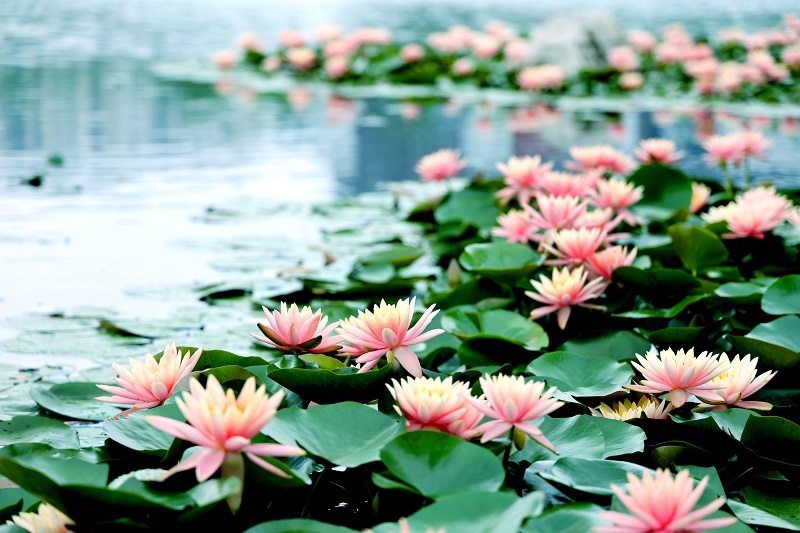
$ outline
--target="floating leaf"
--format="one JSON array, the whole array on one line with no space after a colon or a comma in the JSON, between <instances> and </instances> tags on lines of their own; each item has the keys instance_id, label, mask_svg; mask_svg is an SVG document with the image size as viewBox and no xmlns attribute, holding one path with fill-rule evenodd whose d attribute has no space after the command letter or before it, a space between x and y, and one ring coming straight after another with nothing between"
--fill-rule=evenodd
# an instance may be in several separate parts
<instances>
[{"instance_id":1,"label":"floating leaf","mask_svg":"<svg viewBox=\"0 0 800 533\"><path fill-rule=\"evenodd\" d=\"M708 297L708 294L703 294L699 295L687 296L679 302L671 307L666 309L643 309L614 314L615 317L630 318L640 319L643 318L673 318L690 306Z\"/></svg>"},{"instance_id":2,"label":"floating leaf","mask_svg":"<svg viewBox=\"0 0 800 533\"><path fill-rule=\"evenodd\" d=\"M688 208L692 198L692 180L684 173L676 168L655 164L641 165L635 172L628 177L628 181L634 185L643 187L643 197L637 205L657 208L663 210L667 217L680 208Z\"/></svg>"},{"instance_id":3,"label":"floating leaf","mask_svg":"<svg viewBox=\"0 0 800 533\"><path fill-rule=\"evenodd\" d=\"M729 300L738 305L752 305L759 302L768 287L758 283L748 282L731 282L722 285L715 289L714 294L719 297Z\"/></svg>"},{"instance_id":4,"label":"floating leaf","mask_svg":"<svg viewBox=\"0 0 800 533\"><path fill-rule=\"evenodd\" d=\"M384 446L380 453L380 458L392 474L418 491L425 496L435 499L447 495L473 491L496 491L502 485L505 475L503 466L494 454L482 447L445 433L429 431L412 431L399 436Z\"/></svg>"},{"instance_id":5,"label":"floating leaf","mask_svg":"<svg viewBox=\"0 0 800 533\"><path fill-rule=\"evenodd\" d=\"M107 403L99 401L95 398L106 394L93 383L81 382L70 382L55 385L49 388L41 387L33 389L30 394L32 399L42 408L54 413L70 418L81 420L101 421L121 413L119 409Z\"/></svg>"},{"instance_id":6,"label":"floating leaf","mask_svg":"<svg viewBox=\"0 0 800 533\"><path fill-rule=\"evenodd\" d=\"M40 416L17 416L7 421L0 421L0 446L4 446L22 443L42 443L58 449L80 449L79 440L77 432L62 422Z\"/></svg>"},{"instance_id":7,"label":"floating leaf","mask_svg":"<svg viewBox=\"0 0 800 533\"><path fill-rule=\"evenodd\" d=\"M467 188L450 194L434 211L434 217L438 223L443 224L450 222L456 222L469 224L479 228L490 228L496 225L496 220L499 214L493 191Z\"/></svg>"},{"instance_id":8,"label":"floating leaf","mask_svg":"<svg viewBox=\"0 0 800 533\"><path fill-rule=\"evenodd\" d=\"M633 373L630 364L613 361L609 358L565 352L551 352L543 355L531 362L526 370L548 381L548 385L556 386L559 391L581 397L601 397L617 392L623 392L622 385L629 384Z\"/></svg>"},{"instance_id":9,"label":"floating leaf","mask_svg":"<svg viewBox=\"0 0 800 533\"><path fill-rule=\"evenodd\" d=\"M600 517L600 513L603 509L595 504L585 503L575 503L555 507L548 509L540 516L528 521L521 531L525 533L585 533L593 530L595 526L606 524Z\"/></svg>"},{"instance_id":10,"label":"floating leaf","mask_svg":"<svg viewBox=\"0 0 800 533\"><path fill-rule=\"evenodd\" d=\"M540 325L516 313L500 309L486 310L471 306L459 306L447 310L442 317L442 327L449 333L463 339L497 339L516 344L523 347L527 350L538 350L548 345L549 341L546 333Z\"/></svg>"},{"instance_id":11,"label":"floating leaf","mask_svg":"<svg viewBox=\"0 0 800 533\"><path fill-rule=\"evenodd\" d=\"M586 336L579 336L568 341L561 345L558 350L568 352L586 355L606 357L615 360L624 360L633 359L636 354L643 354L650 349L651 343L642 336L630 331L604 331Z\"/></svg>"},{"instance_id":12,"label":"floating leaf","mask_svg":"<svg viewBox=\"0 0 800 533\"><path fill-rule=\"evenodd\" d=\"M751 416L746 422L740 438L742 444L759 456L770 460L779 465L791 465L795 467L800 467L800 458L795 451L800 445L800 426L784 418L775 416Z\"/></svg>"},{"instance_id":13,"label":"floating leaf","mask_svg":"<svg viewBox=\"0 0 800 533\"><path fill-rule=\"evenodd\" d=\"M459 260L464 269L489 277L506 281L513 280L527 275L543 263L545 256L534 251L530 246L518 243L510 243L503 241L471 244L466 247Z\"/></svg>"},{"instance_id":14,"label":"floating leaf","mask_svg":"<svg viewBox=\"0 0 800 533\"><path fill-rule=\"evenodd\" d=\"M397 421L367 406L351 402L344 402L331 405L323 405L306 410L295 408L281 409L261 432L281 443L298 446L339 466L354 467L370 462L379 460L381 449L396 436L404 431L404 427Z\"/></svg>"},{"instance_id":15,"label":"floating leaf","mask_svg":"<svg viewBox=\"0 0 800 533\"><path fill-rule=\"evenodd\" d=\"M706 229L698 227L674 225L670 227L669 231L675 251L685 266L689 269L694 271L701 268L717 265L724 262L728 256L728 251L720 239L713 233Z\"/></svg>"},{"instance_id":16,"label":"floating leaf","mask_svg":"<svg viewBox=\"0 0 800 533\"><path fill-rule=\"evenodd\" d=\"M362 373L351 367L333 370L292 368L271 370L268 374L269 378L304 398L323 404L330 404L345 401L355 401L368 402L377 398L385 389L386 384L392 375L392 365L388 364L381 368Z\"/></svg>"},{"instance_id":17,"label":"floating leaf","mask_svg":"<svg viewBox=\"0 0 800 533\"><path fill-rule=\"evenodd\" d=\"M558 418L544 417L539 428L556 449L559 454L554 454L532 439L528 439L524 449L512 455L511 459L516 462L523 462L534 463L538 461L552 461L562 457L597 459L603 458L605 450L605 440L600 427L584 416L575 416L566 418Z\"/></svg>"},{"instance_id":18,"label":"floating leaf","mask_svg":"<svg viewBox=\"0 0 800 533\"><path fill-rule=\"evenodd\" d=\"M151 454L164 456L174 440L173 436L156 428L145 420L145 416L163 416L181 421L185 420L177 405L172 403L134 413L122 418L106 420L103 427L109 438L131 449Z\"/></svg>"},{"instance_id":19,"label":"floating leaf","mask_svg":"<svg viewBox=\"0 0 800 533\"><path fill-rule=\"evenodd\" d=\"M751 509L747 515L759 518L758 522L743 519L743 521L760 525L767 525L796 531L800 529L800 500L796 492L793 496L782 491L768 491L755 486L748 486L741 490L740 495ZM785 524L771 523L763 523L768 517L751 512L753 508L769 514ZM738 517L742 507L737 512L737 507L731 506ZM785 523L791 524L788 527Z\"/></svg>"},{"instance_id":20,"label":"floating leaf","mask_svg":"<svg viewBox=\"0 0 800 533\"><path fill-rule=\"evenodd\" d=\"M796 314L800 313L800 275L794 274L779 278L766 289L761 302L763 311L772 315L779 315Z\"/></svg>"},{"instance_id":21,"label":"floating leaf","mask_svg":"<svg viewBox=\"0 0 800 533\"><path fill-rule=\"evenodd\" d=\"M653 472L646 468L633 463L605 460L595 460L565 457L560 459L555 463L550 471L541 471L540 475L546 479L572 488L584 492L600 495L610 495L614 492L610 489L611 483L621 487L627 483L627 473L630 472L641 478L645 471Z\"/></svg>"},{"instance_id":22,"label":"floating leaf","mask_svg":"<svg viewBox=\"0 0 800 533\"><path fill-rule=\"evenodd\" d=\"M604 450L602 456L603 459L616 456L630 454L644 451L644 444L646 437L645 432L640 428L620 420L608 419L603 417L583 415L599 428L603 434L604 442Z\"/></svg>"}]
</instances>

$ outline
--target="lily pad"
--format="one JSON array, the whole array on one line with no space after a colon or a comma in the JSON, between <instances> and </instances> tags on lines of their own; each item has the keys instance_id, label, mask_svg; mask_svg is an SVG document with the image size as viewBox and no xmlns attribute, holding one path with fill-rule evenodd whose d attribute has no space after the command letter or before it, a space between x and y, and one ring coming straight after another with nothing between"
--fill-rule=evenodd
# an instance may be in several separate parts
<instances>
[{"instance_id":1,"label":"lily pad","mask_svg":"<svg viewBox=\"0 0 800 533\"><path fill-rule=\"evenodd\" d=\"M728 256L728 251L720 239L713 233L706 229L698 227L674 225L670 227L669 231L675 251L685 266L689 269L694 271L701 268L717 265L724 262Z\"/></svg>"},{"instance_id":2,"label":"lily pad","mask_svg":"<svg viewBox=\"0 0 800 533\"><path fill-rule=\"evenodd\" d=\"M10 420L0 422L0 446L4 446L22 443L42 443L58 449L79 449L79 442L78 433L63 422L40 416L16 416Z\"/></svg>"},{"instance_id":3,"label":"lily pad","mask_svg":"<svg viewBox=\"0 0 800 533\"><path fill-rule=\"evenodd\" d=\"M483 190L467 188L453 193L434 210L434 217L438 223L443 224L450 222L459 222L469 224L478 228L490 228L496 225L496 221L499 214L499 210L496 205L495 197L493 190Z\"/></svg>"},{"instance_id":4,"label":"lily pad","mask_svg":"<svg viewBox=\"0 0 800 533\"><path fill-rule=\"evenodd\" d=\"M291 368L287 369L276 369L269 372L268 377L288 389L304 398L323 404L331 404L344 401L353 401L368 402L377 398L383 391L392 374L392 365L388 364L381 368L362 373L351 367L332 370Z\"/></svg>"},{"instance_id":5,"label":"lily pad","mask_svg":"<svg viewBox=\"0 0 800 533\"><path fill-rule=\"evenodd\" d=\"M106 394L93 383L81 382L70 382L55 385L50 387L41 387L33 389L30 394L32 399L43 409L70 418L81 420L101 421L121 413L119 409L107 403L99 401L95 398Z\"/></svg>"},{"instance_id":6,"label":"lily pad","mask_svg":"<svg viewBox=\"0 0 800 533\"><path fill-rule=\"evenodd\" d=\"M779 278L766 289L761 302L763 311L772 315L779 315L796 314L800 313L800 275L794 274Z\"/></svg>"},{"instance_id":7,"label":"lily pad","mask_svg":"<svg viewBox=\"0 0 800 533\"><path fill-rule=\"evenodd\" d=\"M163 416L181 421L185 420L177 405L173 403L142 411L133 413L123 418L106 420L103 427L109 438L131 449L155 455L164 456L174 440L173 436L156 428L145 420L145 416Z\"/></svg>"},{"instance_id":8,"label":"lily pad","mask_svg":"<svg viewBox=\"0 0 800 533\"><path fill-rule=\"evenodd\" d=\"M636 354L643 354L650 349L651 343L636 332L624 331L604 331L589 335L576 337L562 344L557 350L561 351L593 356L605 357L615 360L626 360L633 359Z\"/></svg>"},{"instance_id":9,"label":"lily pad","mask_svg":"<svg viewBox=\"0 0 800 533\"><path fill-rule=\"evenodd\" d=\"M534 251L530 246L518 243L510 243L502 241L487 243L479 243L468 245L460 257L459 262L465 270L500 280L509 281L527 275L535 270L543 263L545 256Z\"/></svg>"},{"instance_id":10,"label":"lily pad","mask_svg":"<svg viewBox=\"0 0 800 533\"><path fill-rule=\"evenodd\" d=\"M558 418L544 417L539 427L543 434L553 445L558 453L553 453L532 439L528 438L525 447L511 456L511 461L534 463L538 461L553 461L561 457L593 459L602 459L605 451L605 439L600 428L585 416L574 416L566 418Z\"/></svg>"},{"instance_id":11,"label":"lily pad","mask_svg":"<svg viewBox=\"0 0 800 533\"><path fill-rule=\"evenodd\" d=\"M538 324L517 313L500 309L488 310L478 308L474 306L459 306L447 310L442 317L442 327L449 333L463 339L497 339L512 343L523 347L527 350L538 350L548 345L549 339L543 328Z\"/></svg>"},{"instance_id":12,"label":"lily pad","mask_svg":"<svg viewBox=\"0 0 800 533\"><path fill-rule=\"evenodd\" d=\"M653 472L646 468L633 463L618 461L576 458L565 457L560 459L555 463L550 471L541 471L540 475L546 479L580 491L598 495L612 495L611 484L622 486L627 483L627 473L631 472L640 478L645 471Z\"/></svg>"},{"instance_id":13,"label":"lily pad","mask_svg":"<svg viewBox=\"0 0 800 533\"><path fill-rule=\"evenodd\" d=\"M559 391L580 397L600 397L623 391L622 386L629 383L633 373L629 364L614 361L609 358L565 352L552 352L541 356L533 361L528 365L527 370L537 376L544 378L549 384L557 387Z\"/></svg>"}]
</instances>

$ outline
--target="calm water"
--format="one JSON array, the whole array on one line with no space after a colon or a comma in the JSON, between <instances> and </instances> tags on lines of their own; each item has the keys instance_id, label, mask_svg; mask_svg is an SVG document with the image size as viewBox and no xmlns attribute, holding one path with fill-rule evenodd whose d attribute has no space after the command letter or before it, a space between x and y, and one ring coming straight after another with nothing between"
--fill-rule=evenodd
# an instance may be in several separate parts
<instances>
[{"instance_id":1,"label":"calm water","mask_svg":"<svg viewBox=\"0 0 800 533\"><path fill-rule=\"evenodd\" d=\"M152 316L195 301L164 301L130 297L125 289L131 286L225 280L226 273L210 265L211 252L176 244L190 238L216 239L238 234L312 241L321 223L298 223L309 204L376 189L381 182L414 179L413 166L421 156L441 147L459 147L475 170L489 171L513 154L542 154L546 159L563 160L570 144L611 143L630 152L639 139L657 136L676 139L687 154L686 171L709 175L699 158L698 133L734 130L745 124L762 130L776 142L768 163L755 164L755 176L785 185L800 185L799 139L794 118L712 116L689 109L669 113L635 109L619 114L572 110L509 110L489 106L425 105L378 99L351 101L299 90L284 96L258 96L243 88L170 82L155 77L151 69L156 63L209 57L216 50L230 47L236 34L252 30L267 38L284 26L310 30L329 20L347 28L363 25L384 25L404 41L457 22L478 28L493 18L528 27L552 15L578 12L597 3L573 0L554 2L459 1L451 2L326 0L281 3L258 0L129 0L121 3L104 0L17 0L0 2L0 318L31 312L50 312L96 305L129 316ZM655 29L691 14L685 24L694 32L712 32L732 24L752 29L777 24L784 13L800 7L794 1L631 2L616 0L602 3L628 27ZM265 218L233 217L221 224L204 216L209 208L244 205L273 214ZM49 166L46 159L54 153L64 157L63 167ZM41 188L20 184L35 175L44 176ZM0 329L0 338L16 335L12 328ZM6 362L14 355L0 351Z\"/></svg>"}]
</instances>

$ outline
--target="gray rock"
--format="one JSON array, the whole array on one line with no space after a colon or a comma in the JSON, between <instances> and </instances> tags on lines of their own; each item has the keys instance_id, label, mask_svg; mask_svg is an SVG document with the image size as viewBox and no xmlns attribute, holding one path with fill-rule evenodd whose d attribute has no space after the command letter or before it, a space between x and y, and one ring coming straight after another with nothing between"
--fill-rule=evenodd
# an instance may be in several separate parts
<instances>
[{"instance_id":1,"label":"gray rock","mask_svg":"<svg viewBox=\"0 0 800 533\"><path fill-rule=\"evenodd\" d=\"M607 64L606 55L611 48L625 43L625 33L619 21L609 14L601 13L589 13L570 17L562 16L551 18L531 29L529 40L529 51L527 63L533 65L550 63L562 67L570 77L583 68L601 67Z\"/></svg>"}]
</instances>

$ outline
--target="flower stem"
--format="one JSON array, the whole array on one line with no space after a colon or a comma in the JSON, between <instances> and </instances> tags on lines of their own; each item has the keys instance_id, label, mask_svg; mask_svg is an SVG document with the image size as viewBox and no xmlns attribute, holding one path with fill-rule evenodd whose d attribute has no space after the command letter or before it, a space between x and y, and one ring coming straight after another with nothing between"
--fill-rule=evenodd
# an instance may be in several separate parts
<instances>
[{"instance_id":1,"label":"flower stem","mask_svg":"<svg viewBox=\"0 0 800 533\"><path fill-rule=\"evenodd\" d=\"M750 165L749 158L744 158L744 188L749 189L751 185L751 180Z\"/></svg>"},{"instance_id":2,"label":"flower stem","mask_svg":"<svg viewBox=\"0 0 800 533\"><path fill-rule=\"evenodd\" d=\"M513 425L508 434L509 443L504 452L502 462L503 465L507 470L510 454L511 449L514 445L513 435L515 428L514 429Z\"/></svg>"},{"instance_id":3,"label":"flower stem","mask_svg":"<svg viewBox=\"0 0 800 533\"><path fill-rule=\"evenodd\" d=\"M721 164L725 174L725 181L724 188L727 193L732 193L732 180L731 176L730 169L727 163L723 161Z\"/></svg>"}]
</instances>

